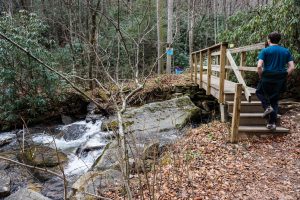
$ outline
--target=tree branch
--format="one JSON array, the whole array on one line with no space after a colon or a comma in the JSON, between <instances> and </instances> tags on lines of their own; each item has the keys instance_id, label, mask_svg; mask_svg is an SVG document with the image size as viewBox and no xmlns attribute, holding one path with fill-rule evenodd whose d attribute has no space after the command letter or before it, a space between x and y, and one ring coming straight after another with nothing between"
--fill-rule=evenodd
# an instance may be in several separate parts
<instances>
[{"instance_id":1,"label":"tree branch","mask_svg":"<svg viewBox=\"0 0 300 200\"><path fill-rule=\"evenodd\" d=\"M14 163L18 165L33 169L37 169L37 170L52 174L53 175L54 175L62 179L63 181L64 179L65 178L61 175L57 173L47 169L37 167L29 165L16 161L13 160L2 156L0 156L0 160L3 160Z\"/></svg>"},{"instance_id":2,"label":"tree branch","mask_svg":"<svg viewBox=\"0 0 300 200\"><path fill-rule=\"evenodd\" d=\"M9 38L1 32L0 31L0 36L7 41L15 46L19 49L24 52L30 57L40 64L46 68L50 71L53 72L63 79L74 89L82 95L89 99L90 100L94 103L101 109L103 109L101 105L91 97L90 97L86 94L69 80L68 78L53 68L48 65L32 54L32 53L21 46L20 45Z\"/></svg>"}]
</instances>

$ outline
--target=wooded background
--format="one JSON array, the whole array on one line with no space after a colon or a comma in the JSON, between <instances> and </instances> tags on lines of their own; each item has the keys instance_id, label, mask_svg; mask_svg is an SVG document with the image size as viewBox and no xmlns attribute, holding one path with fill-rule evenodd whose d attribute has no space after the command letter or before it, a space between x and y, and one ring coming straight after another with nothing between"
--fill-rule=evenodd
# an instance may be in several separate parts
<instances>
[{"instance_id":1,"label":"wooded background","mask_svg":"<svg viewBox=\"0 0 300 200\"><path fill-rule=\"evenodd\" d=\"M104 84L113 80L120 82L130 80L134 78L142 78L150 74L173 73L175 65L185 68L189 65L189 53L194 50L206 47L224 41L240 46L266 41L266 36L273 31L280 31L283 35L283 45L291 49L297 64L300 57L300 10L298 0L190 0L186 1L176 0L60 0L0 0L0 31L48 64L68 77L75 83L84 89L93 88L95 83L91 80L95 78ZM17 119L22 112L35 116L45 112L50 102L58 101L64 98L64 91L68 88L65 82L56 75L43 68L20 50L3 40L0 40L0 86L1 90L0 105L0 121L12 121ZM165 56L166 47L174 48L174 56ZM253 65L256 61L256 55L252 55L247 62Z\"/></svg>"}]
</instances>

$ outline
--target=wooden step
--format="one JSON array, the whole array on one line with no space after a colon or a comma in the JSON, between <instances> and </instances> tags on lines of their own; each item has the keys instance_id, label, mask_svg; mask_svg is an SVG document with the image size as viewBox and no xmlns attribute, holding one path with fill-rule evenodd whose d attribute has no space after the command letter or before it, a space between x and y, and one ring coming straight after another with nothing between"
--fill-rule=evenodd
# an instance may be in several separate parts
<instances>
[{"instance_id":1,"label":"wooden step","mask_svg":"<svg viewBox=\"0 0 300 200\"><path fill-rule=\"evenodd\" d=\"M263 113L240 113L240 126L251 126L262 125L266 125L267 123L266 119L262 117L263 115ZM280 123L280 119L281 115L277 115L277 123L275 124L279 125ZM228 113L230 114L228 115L232 117L232 113Z\"/></svg>"},{"instance_id":2,"label":"wooden step","mask_svg":"<svg viewBox=\"0 0 300 200\"><path fill-rule=\"evenodd\" d=\"M268 129L264 126L240 126L239 129L239 133L268 133L272 134L277 133L289 133L289 129L287 129L283 127L278 127L277 126L276 131L272 131Z\"/></svg>"},{"instance_id":3,"label":"wooden step","mask_svg":"<svg viewBox=\"0 0 300 200\"><path fill-rule=\"evenodd\" d=\"M241 108L240 112L243 113L263 113L264 111L264 110L261 105L261 102L259 101L253 101L249 102L245 101L242 101L241 104ZM233 101L229 101L227 102L226 102L228 106L228 112L231 113L232 113L233 109L234 103Z\"/></svg>"},{"instance_id":4,"label":"wooden step","mask_svg":"<svg viewBox=\"0 0 300 200\"><path fill-rule=\"evenodd\" d=\"M225 100L226 102L233 101L234 101L234 97L235 93L225 93ZM255 93L251 93L251 102L254 101L259 101L259 100ZM242 95L242 97L241 101L247 101L245 95Z\"/></svg>"}]
</instances>

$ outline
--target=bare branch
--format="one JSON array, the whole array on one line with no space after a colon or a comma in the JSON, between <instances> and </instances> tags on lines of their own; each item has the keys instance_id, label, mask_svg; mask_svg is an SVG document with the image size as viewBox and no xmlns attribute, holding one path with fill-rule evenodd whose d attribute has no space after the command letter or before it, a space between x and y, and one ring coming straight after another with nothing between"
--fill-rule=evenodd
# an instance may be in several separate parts
<instances>
[{"instance_id":1,"label":"bare branch","mask_svg":"<svg viewBox=\"0 0 300 200\"><path fill-rule=\"evenodd\" d=\"M0 156L0 160L3 160L11 162L18 165L26 167L31 169L35 169L41 171L54 175L62 179L63 181L64 179L65 178L61 175L57 173L47 169L42 168L29 165L13 160L2 156Z\"/></svg>"}]
</instances>

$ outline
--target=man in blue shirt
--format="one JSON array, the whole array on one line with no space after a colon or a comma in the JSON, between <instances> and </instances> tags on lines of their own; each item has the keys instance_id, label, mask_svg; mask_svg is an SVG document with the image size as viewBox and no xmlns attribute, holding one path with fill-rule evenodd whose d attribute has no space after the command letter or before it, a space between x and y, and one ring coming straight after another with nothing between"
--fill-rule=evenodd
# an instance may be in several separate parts
<instances>
[{"instance_id":1,"label":"man in blue shirt","mask_svg":"<svg viewBox=\"0 0 300 200\"><path fill-rule=\"evenodd\" d=\"M284 91L286 86L286 81L287 77L292 73L295 68L294 62L291 54L289 50L279 45L281 38L281 34L277 32L273 32L268 35L268 44L269 46L261 51L258 57L258 62L257 66L260 82L255 93L260 100L265 111L263 114L263 117L269 117L267 128L271 130L276 130L276 126L278 107L278 102L280 93Z\"/></svg>"}]
</instances>

